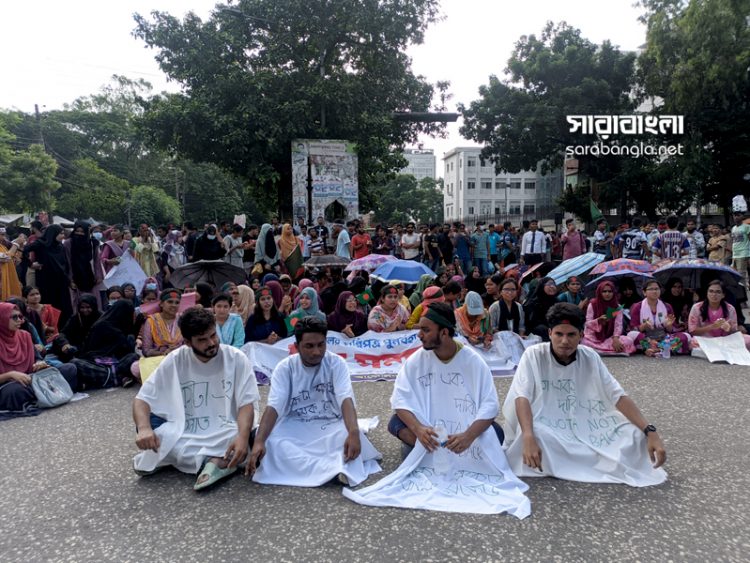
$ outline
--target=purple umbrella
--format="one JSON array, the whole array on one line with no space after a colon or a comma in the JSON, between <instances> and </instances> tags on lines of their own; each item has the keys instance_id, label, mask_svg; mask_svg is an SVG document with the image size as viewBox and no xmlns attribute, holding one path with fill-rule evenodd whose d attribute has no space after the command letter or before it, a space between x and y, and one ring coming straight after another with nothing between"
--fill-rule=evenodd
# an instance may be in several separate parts
<instances>
[{"instance_id":1,"label":"purple umbrella","mask_svg":"<svg viewBox=\"0 0 750 563\"><path fill-rule=\"evenodd\" d=\"M371 272L384 263L398 260L395 256L389 255L371 254L361 258L351 261L345 269L345 271L359 271L363 270L369 272Z\"/></svg>"}]
</instances>

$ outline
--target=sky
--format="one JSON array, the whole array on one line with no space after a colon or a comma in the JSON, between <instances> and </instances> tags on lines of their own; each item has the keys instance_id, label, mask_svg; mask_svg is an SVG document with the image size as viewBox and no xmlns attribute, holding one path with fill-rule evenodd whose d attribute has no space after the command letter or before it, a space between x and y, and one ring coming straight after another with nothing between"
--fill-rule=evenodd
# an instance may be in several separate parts
<instances>
[{"instance_id":1,"label":"sky","mask_svg":"<svg viewBox=\"0 0 750 563\"><path fill-rule=\"evenodd\" d=\"M34 112L34 104L39 104L41 110L57 109L79 97L97 92L115 73L152 82L156 91L177 89L176 85L167 81L154 59L155 52L146 48L142 41L133 37L133 13L147 14L157 9L180 17L190 10L205 18L216 4L216 0L122 0L117 2L97 0L40 0L36 2L6 2L2 8L3 22L0 28L0 78L0 108L13 108L28 112ZM515 43L522 35L539 34L547 21L564 22L581 30L584 37L597 43L607 39L624 50L635 50L645 42L645 26L636 20L642 11L629 0L441 0L443 20L429 28L423 44L409 48L413 70L431 81L450 80L452 97L448 110L453 111L457 102L468 104L479 97L478 90L492 74L502 76ZM458 134L460 121L449 126L447 139L423 138L423 148L433 148L438 158L438 177L443 153L457 146L474 146Z\"/></svg>"}]
</instances>

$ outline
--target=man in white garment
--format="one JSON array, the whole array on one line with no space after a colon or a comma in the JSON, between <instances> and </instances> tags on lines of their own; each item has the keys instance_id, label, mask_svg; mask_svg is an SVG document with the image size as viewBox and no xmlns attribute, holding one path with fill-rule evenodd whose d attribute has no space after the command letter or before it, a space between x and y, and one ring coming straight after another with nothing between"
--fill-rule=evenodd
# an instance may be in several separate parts
<instances>
[{"instance_id":1,"label":"man in white garment","mask_svg":"<svg viewBox=\"0 0 750 563\"><path fill-rule=\"evenodd\" d=\"M169 465L185 473L200 473L193 489L201 490L232 474L246 459L252 438L252 431L259 400L256 378L247 356L239 350L219 343L215 320L211 312L202 308L189 308L180 317L179 324L185 345L171 352L147 380L134 400L133 415L137 430L136 445L143 451L134 457L134 469L138 475L147 475Z\"/></svg>"},{"instance_id":2,"label":"man in white garment","mask_svg":"<svg viewBox=\"0 0 750 563\"><path fill-rule=\"evenodd\" d=\"M660 467L666 460L665 448L655 427L648 422L607 369L597 352L585 346L579 346L585 321L584 313L573 304L557 303L547 314L550 342L534 345L526 350L516 372L503 408L506 424L506 453L511 466L518 477L550 476L569 480L587 482L624 483L633 486L649 486L664 482L668 476Z\"/></svg>"},{"instance_id":3,"label":"man in white garment","mask_svg":"<svg viewBox=\"0 0 750 563\"><path fill-rule=\"evenodd\" d=\"M294 331L298 353L285 358L274 370L267 404L260 423L245 474L251 474L256 483L313 487L324 484L336 478L343 484L356 485L381 469L377 461L382 457L359 428L349 370L344 360L326 349L327 323L310 315L296 322Z\"/></svg>"},{"instance_id":4,"label":"man in white garment","mask_svg":"<svg viewBox=\"0 0 750 563\"><path fill-rule=\"evenodd\" d=\"M456 512L493 514L507 512L520 519L530 515L530 501L524 494L528 487L511 472L502 449L502 432L492 427L499 410L499 401L489 367L471 346L463 346L455 340L455 317L452 307L445 303L431 303L419 323L419 337L424 346L406 360L395 381L391 404L396 413L389 424L389 430L413 449L395 472L373 485L357 491L345 489L343 495L358 503L371 506L388 506Z\"/></svg>"}]
</instances>

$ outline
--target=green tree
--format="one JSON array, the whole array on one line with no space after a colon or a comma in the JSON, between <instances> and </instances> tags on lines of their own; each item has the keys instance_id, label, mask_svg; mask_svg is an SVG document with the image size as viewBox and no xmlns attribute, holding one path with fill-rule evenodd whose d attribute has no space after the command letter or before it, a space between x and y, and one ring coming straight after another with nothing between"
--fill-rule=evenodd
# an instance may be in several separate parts
<instances>
[{"instance_id":1,"label":"green tree","mask_svg":"<svg viewBox=\"0 0 750 563\"><path fill-rule=\"evenodd\" d=\"M65 181L68 190L59 198L56 208L62 215L79 218L85 218L92 217L99 221L103 221L109 224L122 223L127 220L126 209L128 196L131 186L127 181L117 177L104 170L92 159L79 159L72 162L75 171L69 179Z\"/></svg>"},{"instance_id":2,"label":"green tree","mask_svg":"<svg viewBox=\"0 0 750 563\"><path fill-rule=\"evenodd\" d=\"M32 145L27 149L13 152L5 164L0 164L0 193L3 199L3 205L9 209L32 212L52 209L54 200L53 194L60 187L60 183L55 180L57 169L57 164L54 159L45 153L44 148L40 145ZM3 158L7 158L8 154L6 150L6 154Z\"/></svg>"},{"instance_id":3,"label":"green tree","mask_svg":"<svg viewBox=\"0 0 750 563\"><path fill-rule=\"evenodd\" d=\"M597 114L614 115L632 112L635 108L635 101L630 94L633 87L635 54L622 52L608 41L598 45L582 37L580 31L564 23L556 24L548 22L541 35L521 36L505 69L510 78L503 80L491 75L489 84L479 87L480 98L467 106L458 106L464 115L463 135L484 145L481 157L494 163L497 170L515 173L524 170L535 170L540 163L542 173L563 166L566 146L585 144L586 139L578 133L571 133L566 116ZM617 203L623 187L633 182L623 169L624 158L617 156L580 156L579 161L579 176L590 179L592 183L600 185L599 196L602 207Z\"/></svg>"},{"instance_id":4,"label":"green tree","mask_svg":"<svg viewBox=\"0 0 750 563\"><path fill-rule=\"evenodd\" d=\"M422 42L426 27L437 18L438 0L407 0L400 2L331 2L327 0L243 0L232 6L220 5L205 22L191 12L182 21L164 12L153 12L151 20L137 14L135 35L157 50L156 58L166 75L183 86L183 92L155 97L147 102L142 124L150 139L157 145L190 159L216 163L244 178L268 194L278 191L280 202L291 211L291 141L296 138L342 138L356 143L359 160L359 179L363 201L367 201L366 187L384 174L407 164L394 148L416 141L419 132L437 132L443 129L435 124L394 122L392 111L428 111L435 91L445 88L445 83L436 87L413 73L405 48Z\"/></svg>"},{"instance_id":5,"label":"green tree","mask_svg":"<svg viewBox=\"0 0 750 563\"><path fill-rule=\"evenodd\" d=\"M421 223L443 223L443 205L442 184L430 178L425 178L418 182L413 175L397 175L394 179L379 187L373 188L373 193L378 203L374 209L376 221L384 224L405 223L412 220Z\"/></svg>"},{"instance_id":6,"label":"green tree","mask_svg":"<svg viewBox=\"0 0 750 563\"><path fill-rule=\"evenodd\" d=\"M662 180L665 186L680 194L681 202L715 202L728 208L732 196L739 192L749 193L750 184L745 178L750 170L750 28L750 0L642 0L641 5L646 9L642 19L647 25L647 44L638 61L639 75L645 96L656 97L655 114L684 115L685 135L680 141L685 145L686 157L672 157L666 164Z\"/></svg>"},{"instance_id":7,"label":"green tree","mask_svg":"<svg viewBox=\"0 0 750 563\"><path fill-rule=\"evenodd\" d=\"M150 186L135 186L129 194L129 212L131 220L131 225L146 223L153 226L161 224L174 223L179 224L181 220L180 208L178 202L158 188Z\"/></svg>"}]
</instances>

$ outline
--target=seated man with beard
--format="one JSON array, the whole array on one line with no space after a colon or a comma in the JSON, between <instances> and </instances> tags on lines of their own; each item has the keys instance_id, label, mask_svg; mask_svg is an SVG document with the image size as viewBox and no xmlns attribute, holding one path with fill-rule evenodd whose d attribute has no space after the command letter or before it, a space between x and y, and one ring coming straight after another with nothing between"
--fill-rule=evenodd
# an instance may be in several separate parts
<instances>
[{"instance_id":1,"label":"seated man with beard","mask_svg":"<svg viewBox=\"0 0 750 563\"><path fill-rule=\"evenodd\" d=\"M214 316L204 308L190 308L184 312L179 322L185 345L169 353L164 360L144 384L134 400L133 415L137 430L136 445L143 451L134 457L134 470L140 475L147 475L162 467L170 465L185 473L200 473L193 489L201 490L234 473L245 460L250 446L259 397L256 379L249 360L243 352L228 345L220 344Z\"/></svg>"}]
</instances>

